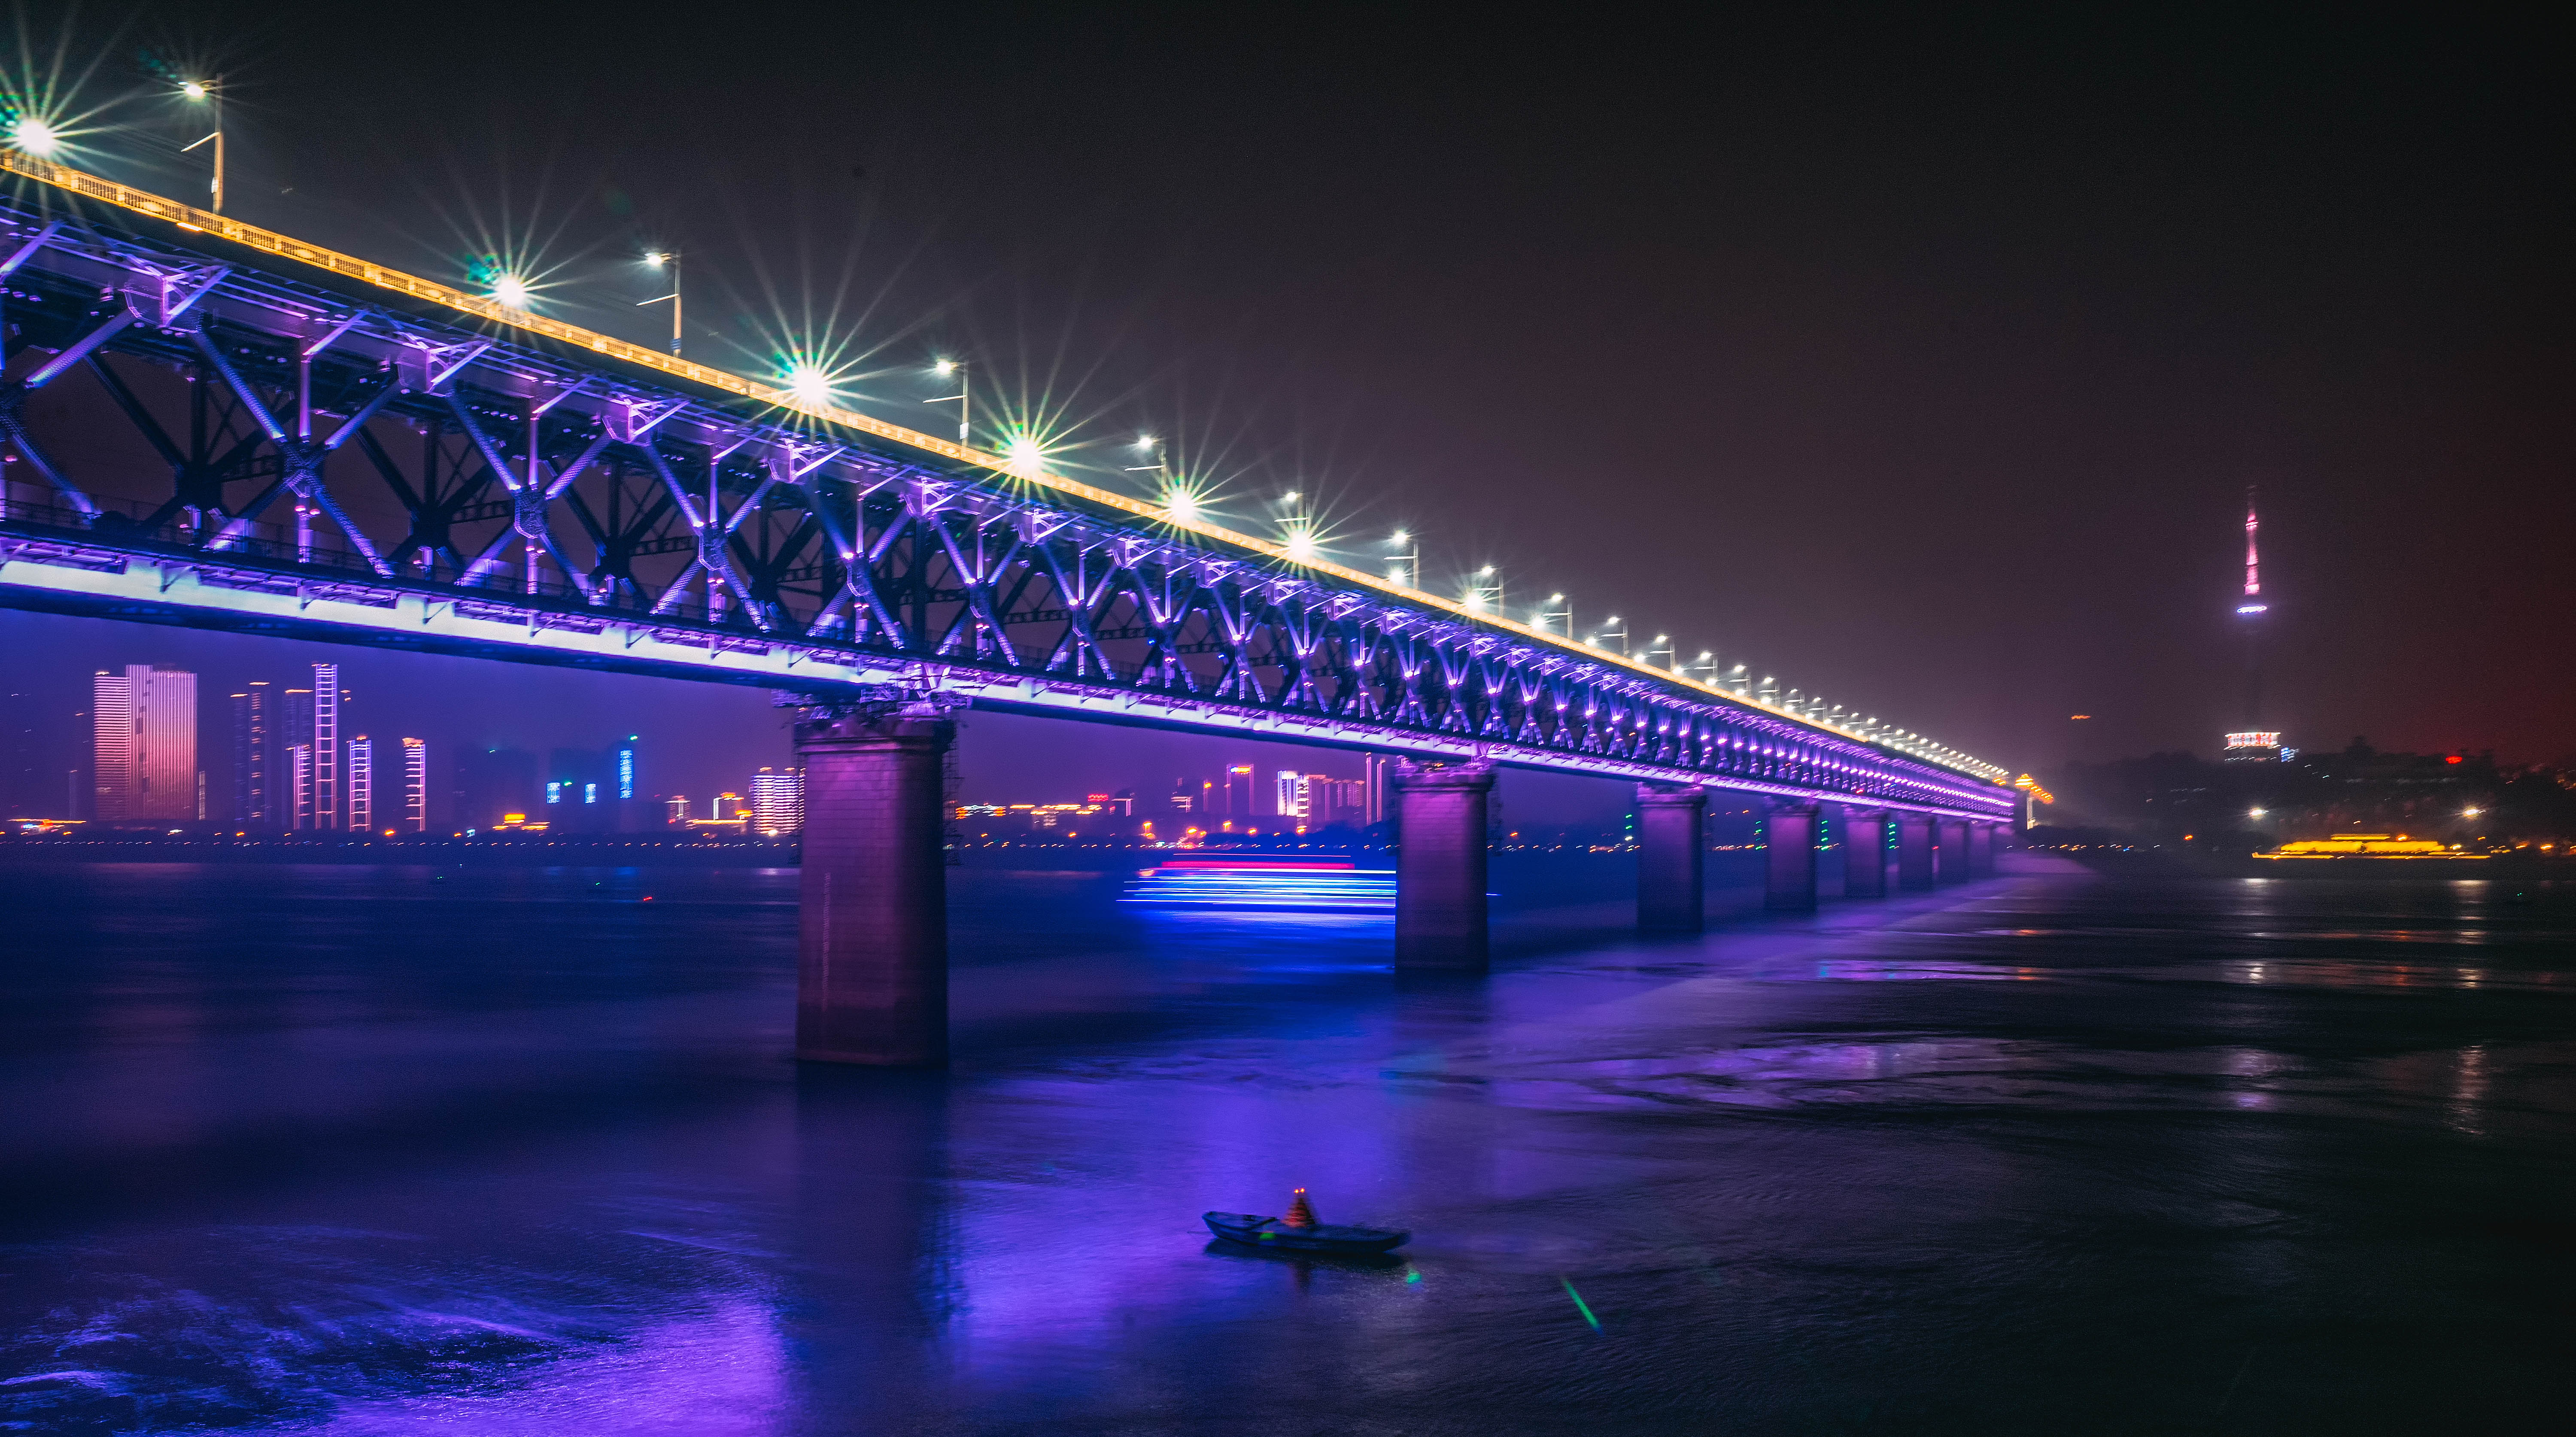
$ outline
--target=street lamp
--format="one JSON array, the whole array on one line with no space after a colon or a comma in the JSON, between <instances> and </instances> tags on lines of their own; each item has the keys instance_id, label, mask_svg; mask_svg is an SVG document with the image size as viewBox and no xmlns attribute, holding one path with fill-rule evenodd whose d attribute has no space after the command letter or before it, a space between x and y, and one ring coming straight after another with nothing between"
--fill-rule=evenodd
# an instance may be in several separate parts
<instances>
[{"instance_id":1,"label":"street lamp","mask_svg":"<svg viewBox=\"0 0 2576 1437\"><path fill-rule=\"evenodd\" d=\"M61 146L61 135L52 124L33 116L20 116L9 125L9 136L14 147L25 153L41 159L52 157Z\"/></svg>"},{"instance_id":2,"label":"street lamp","mask_svg":"<svg viewBox=\"0 0 2576 1437\"><path fill-rule=\"evenodd\" d=\"M1585 641L1592 647L1603 647L1601 640L1605 637L1615 636L1618 641L1618 651L1623 657L1627 655L1630 636L1628 629L1620 616L1612 615L1607 618L1606 626L1619 626L1614 629L1607 627Z\"/></svg>"},{"instance_id":3,"label":"street lamp","mask_svg":"<svg viewBox=\"0 0 2576 1437\"><path fill-rule=\"evenodd\" d=\"M220 213L223 208L226 167L225 139L222 121L221 81L189 80L180 85L180 94L186 101L208 105L213 128L211 133L184 147L182 153L209 143L213 145L210 211Z\"/></svg>"},{"instance_id":4,"label":"street lamp","mask_svg":"<svg viewBox=\"0 0 2576 1437\"><path fill-rule=\"evenodd\" d=\"M1692 663L1681 666L1679 671L1687 677L1695 671L1705 670L1707 677L1699 681L1710 687L1716 687L1716 667L1713 651L1702 651Z\"/></svg>"},{"instance_id":5,"label":"street lamp","mask_svg":"<svg viewBox=\"0 0 2576 1437\"><path fill-rule=\"evenodd\" d=\"M1668 635L1658 634L1654 638L1644 657L1651 664L1659 652L1663 655L1665 661L1662 667L1678 671L1679 665Z\"/></svg>"},{"instance_id":6,"label":"street lamp","mask_svg":"<svg viewBox=\"0 0 2576 1437\"><path fill-rule=\"evenodd\" d=\"M829 372L820 366L809 362L798 362L791 367L787 376L786 388L799 405L810 410L819 410L831 406L833 382Z\"/></svg>"},{"instance_id":7,"label":"street lamp","mask_svg":"<svg viewBox=\"0 0 2576 1437\"><path fill-rule=\"evenodd\" d=\"M961 393L923 401L927 403L957 402L960 406L959 415L958 443L962 446L971 447L971 378L967 364L963 361L941 358L932 365L932 374L944 378L954 376L958 382Z\"/></svg>"},{"instance_id":8,"label":"street lamp","mask_svg":"<svg viewBox=\"0 0 2576 1437\"><path fill-rule=\"evenodd\" d=\"M1534 626L1543 632L1547 632L1548 620L1564 620L1563 635L1571 640L1573 636L1571 604L1563 593L1552 593L1547 600L1548 605L1561 604L1567 606L1560 610L1551 611L1543 606L1533 614Z\"/></svg>"},{"instance_id":9,"label":"street lamp","mask_svg":"<svg viewBox=\"0 0 2576 1437\"><path fill-rule=\"evenodd\" d=\"M1400 528L1392 534L1389 541L1391 548L1397 551L1391 560L1389 576L1390 581L1418 590L1420 586L1420 561L1419 536ZM1404 569L1401 575L1395 572L1391 564L1396 561L1403 562Z\"/></svg>"},{"instance_id":10,"label":"street lamp","mask_svg":"<svg viewBox=\"0 0 2576 1437\"><path fill-rule=\"evenodd\" d=\"M682 354L682 330L683 308L681 276L681 256L677 251L656 250L647 252L642 258L643 263L654 269L667 269L671 278L672 289L669 294L637 303L639 307L667 301L672 304L672 325L670 352L676 357Z\"/></svg>"},{"instance_id":11,"label":"street lamp","mask_svg":"<svg viewBox=\"0 0 2576 1437\"><path fill-rule=\"evenodd\" d=\"M532 305L532 289L525 279L513 273L505 272L494 276L490 283L491 297L506 308L527 311Z\"/></svg>"},{"instance_id":12,"label":"street lamp","mask_svg":"<svg viewBox=\"0 0 2576 1437\"><path fill-rule=\"evenodd\" d=\"M1169 467L1164 455L1163 441L1155 435L1140 435L1135 442L1135 448L1149 454L1153 462L1143 466L1127 466L1124 471L1129 473L1146 472L1157 474L1157 491L1169 489Z\"/></svg>"},{"instance_id":13,"label":"street lamp","mask_svg":"<svg viewBox=\"0 0 2576 1437\"><path fill-rule=\"evenodd\" d=\"M1500 609L1502 605L1503 587L1496 575L1495 566L1488 564L1479 568L1472 577L1478 581L1491 581L1472 583L1468 586L1464 598L1465 607L1477 612Z\"/></svg>"}]
</instances>

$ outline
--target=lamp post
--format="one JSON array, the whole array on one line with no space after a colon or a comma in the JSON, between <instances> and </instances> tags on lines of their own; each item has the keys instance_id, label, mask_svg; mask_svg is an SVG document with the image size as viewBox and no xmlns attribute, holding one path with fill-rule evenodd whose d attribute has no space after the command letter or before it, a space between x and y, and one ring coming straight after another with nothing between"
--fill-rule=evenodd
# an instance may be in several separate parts
<instances>
[{"instance_id":1,"label":"lamp post","mask_svg":"<svg viewBox=\"0 0 2576 1437\"><path fill-rule=\"evenodd\" d=\"M1680 666L1679 671L1687 677L1698 671L1705 671L1707 677L1699 681L1711 688L1717 687L1716 672L1717 668L1712 651L1702 651L1692 663Z\"/></svg>"},{"instance_id":2,"label":"lamp post","mask_svg":"<svg viewBox=\"0 0 2576 1437\"><path fill-rule=\"evenodd\" d=\"M1496 575L1495 566L1489 564L1479 568L1472 577L1476 581L1467 586L1464 602L1468 608L1478 612L1499 611L1502 607L1503 587Z\"/></svg>"},{"instance_id":3,"label":"lamp post","mask_svg":"<svg viewBox=\"0 0 2576 1437\"><path fill-rule=\"evenodd\" d=\"M222 114L222 89L219 78L214 80L191 80L181 83L180 94L189 102L207 104L213 125L212 133L183 147L182 154L211 142L213 163L210 190L210 211L220 213L223 208L226 171L226 153Z\"/></svg>"},{"instance_id":4,"label":"lamp post","mask_svg":"<svg viewBox=\"0 0 2576 1437\"><path fill-rule=\"evenodd\" d=\"M1618 642L1618 651L1623 657L1627 655L1630 636L1628 629L1620 616L1612 615L1607 618L1606 626L1618 626L1614 629L1607 627L1586 641L1592 647L1602 647L1602 638L1615 637Z\"/></svg>"},{"instance_id":5,"label":"lamp post","mask_svg":"<svg viewBox=\"0 0 2576 1437\"><path fill-rule=\"evenodd\" d=\"M1157 492L1161 493L1169 488L1169 467L1165 457L1163 441L1159 437L1151 435L1139 435L1134 447L1151 455L1152 462L1143 466L1127 466L1124 471L1130 473L1147 472L1157 474Z\"/></svg>"},{"instance_id":6,"label":"lamp post","mask_svg":"<svg viewBox=\"0 0 2576 1437\"><path fill-rule=\"evenodd\" d=\"M958 381L960 393L953 396L945 396L924 401L928 403L956 402L960 405L959 416L958 442L962 446L971 447L971 376L966 362L942 358L936 361L932 367L933 375L944 378L954 376Z\"/></svg>"},{"instance_id":7,"label":"lamp post","mask_svg":"<svg viewBox=\"0 0 2576 1437\"><path fill-rule=\"evenodd\" d=\"M1547 626L1549 620L1564 620L1563 635L1571 640L1573 636L1572 613L1570 603L1562 593L1552 593L1547 599L1547 604L1562 604L1567 606L1560 610L1551 611L1543 606L1533 614L1534 626L1544 632L1548 631Z\"/></svg>"},{"instance_id":8,"label":"lamp post","mask_svg":"<svg viewBox=\"0 0 2576 1437\"><path fill-rule=\"evenodd\" d=\"M1390 547L1397 552L1391 556L1391 562L1403 562L1404 571L1400 579L1392 570L1389 575L1390 580L1416 590L1420 588L1420 559L1419 536L1400 528L1390 536Z\"/></svg>"},{"instance_id":9,"label":"lamp post","mask_svg":"<svg viewBox=\"0 0 2576 1437\"><path fill-rule=\"evenodd\" d=\"M671 303L672 326L670 352L676 357L682 354L683 305L681 273L681 256L677 251L657 250L646 252L642 261L649 267L668 270L673 290L668 294L637 303L639 307L667 301Z\"/></svg>"},{"instance_id":10,"label":"lamp post","mask_svg":"<svg viewBox=\"0 0 2576 1437\"><path fill-rule=\"evenodd\" d=\"M1651 664L1658 652L1662 654L1665 661L1663 667L1678 671L1679 667L1676 654L1667 635L1657 634L1644 656Z\"/></svg>"}]
</instances>

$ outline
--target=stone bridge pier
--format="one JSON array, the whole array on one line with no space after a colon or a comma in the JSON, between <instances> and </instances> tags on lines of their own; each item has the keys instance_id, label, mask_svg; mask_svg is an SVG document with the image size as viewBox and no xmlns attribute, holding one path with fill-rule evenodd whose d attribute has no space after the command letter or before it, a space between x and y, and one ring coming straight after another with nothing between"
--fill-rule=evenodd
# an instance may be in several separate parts
<instances>
[{"instance_id":1,"label":"stone bridge pier","mask_svg":"<svg viewBox=\"0 0 2576 1437\"><path fill-rule=\"evenodd\" d=\"M1638 927L1645 932L1696 933L1705 929L1705 817L1708 799L1706 790L1697 786L1642 784L1637 791L1638 831Z\"/></svg>"},{"instance_id":2,"label":"stone bridge pier","mask_svg":"<svg viewBox=\"0 0 2576 1437\"><path fill-rule=\"evenodd\" d=\"M799 924L796 1054L802 1060L896 1067L936 1067L948 1061L946 857L942 849L943 760L955 728L929 703L809 716L796 725L795 738L806 772Z\"/></svg>"},{"instance_id":3,"label":"stone bridge pier","mask_svg":"<svg viewBox=\"0 0 2576 1437\"><path fill-rule=\"evenodd\" d=\"M1495 776L1490 762L1477 761L1445 766L1399 762L1392 773L1398 813L1395 966L1402 969L1484 972L1489 963L1488 865L1488 810Z\"/></svg>"}]
</instances>

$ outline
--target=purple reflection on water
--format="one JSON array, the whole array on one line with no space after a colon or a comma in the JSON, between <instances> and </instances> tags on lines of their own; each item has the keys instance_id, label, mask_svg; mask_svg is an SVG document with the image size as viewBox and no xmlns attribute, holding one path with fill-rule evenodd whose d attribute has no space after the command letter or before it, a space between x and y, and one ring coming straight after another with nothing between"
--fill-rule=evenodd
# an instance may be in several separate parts
<instances>
[{"instance_id":1,"label":"purple reflection on water","mask_svg":"<svg viewBox=\"0 0 2576 1437\"><path fill-rule=\"evenodd\" d=\"M1720 869L1719 925L1705 940L1637 941L1616 860L1583 871L1498 865L1498 971L1474 980L1392 974L1382 916L1144 911L1117 902L1126 873L957 873L957 1069L943 1076L798 1069L786 1060L792 873L4 867L0 887L21 937L0 1022L0 1177L8 1187L5 1419L52 1431L614 1432L1095 1431L2085 1430L2113 1408L2137 1430L2202 1430L2221 1392L2244 1431L2400 1430L2550 1411L2564 1248L2528 1209L2529 1174L2563 1163L2576 1098L2553 992L2568 900L2479 925L2479 986L2247 979L2277 949L2215 889L2134 890L2058 872L1793 920L1727 919L1759 902L1749 865ZM1376 1268L1225 1251L1197 1223L1204 1208L1275 1211L1302 1185L1328 1219L1412 1228L1401 1264ZM2366 936L2441 923L2353 924L2331 888L2269 896L2259 930L2354 933L2308 959L2372 973L2423 965L2423 943ZM2474 1391L2420 1376L2478 1371Z\"/></svg>"}]
</instances>

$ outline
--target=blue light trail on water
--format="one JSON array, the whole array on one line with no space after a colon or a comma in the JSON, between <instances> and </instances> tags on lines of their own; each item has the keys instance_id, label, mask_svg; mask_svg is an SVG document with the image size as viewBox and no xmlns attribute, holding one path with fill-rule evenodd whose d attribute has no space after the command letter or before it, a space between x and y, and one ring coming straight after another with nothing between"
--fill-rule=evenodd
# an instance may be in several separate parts
<instances>
[{"instance_id":1,"label":"blue light trail on water","mask_svg":"<svg viewBox=\"0 0 2576 1437\"><path fill-rule=\"evenodd\" d=\"M1361 870L1346 860L1176 859L1140 875L1120 901L1161 908L1252 910L1287 912L1394 912L1396 875L1390 870Z\"/></svg>"}]
</instances>

